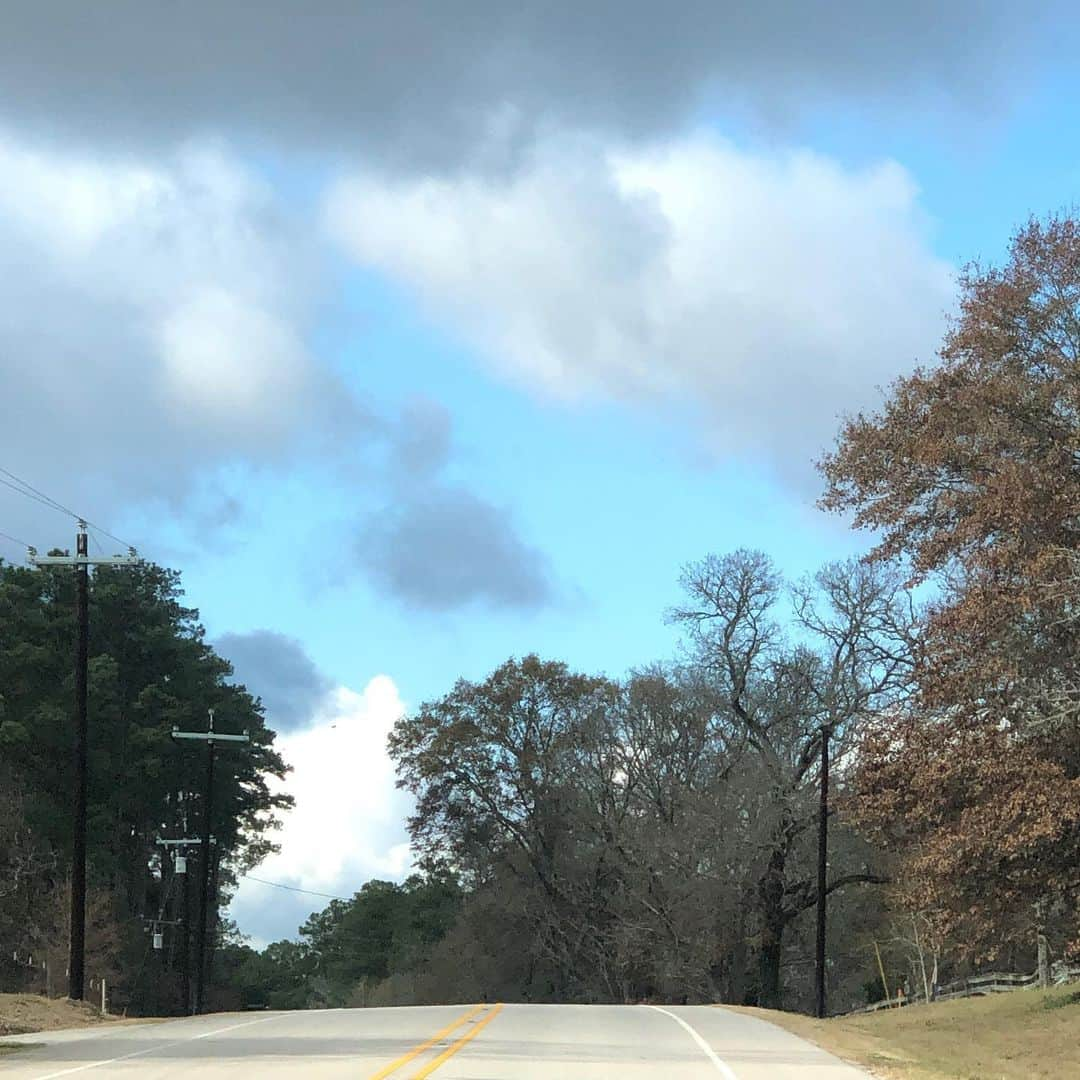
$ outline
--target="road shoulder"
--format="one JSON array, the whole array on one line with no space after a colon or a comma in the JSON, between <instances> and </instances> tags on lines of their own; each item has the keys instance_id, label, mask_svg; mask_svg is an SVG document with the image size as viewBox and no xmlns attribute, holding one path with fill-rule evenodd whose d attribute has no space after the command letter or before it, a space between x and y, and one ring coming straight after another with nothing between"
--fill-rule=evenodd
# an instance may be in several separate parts
<instances>
[{"instance_id":1,"label":"road shoulder","mask_svg":"<svg viewBox=\"0 0 1080 1080\"><path fill-rule=\"evenodd\" d=\"M867 1068L883 1080L964 1080L976 1076L992 1076L997 1080L1080 1080L1080 989L1074 985L1047 990L1020 990L986 997L843 1016L821 1021L803 1015L751 1008L724 1006L766 1021L818 1044L837 1056Z\"/></svg>"}]
</instances>

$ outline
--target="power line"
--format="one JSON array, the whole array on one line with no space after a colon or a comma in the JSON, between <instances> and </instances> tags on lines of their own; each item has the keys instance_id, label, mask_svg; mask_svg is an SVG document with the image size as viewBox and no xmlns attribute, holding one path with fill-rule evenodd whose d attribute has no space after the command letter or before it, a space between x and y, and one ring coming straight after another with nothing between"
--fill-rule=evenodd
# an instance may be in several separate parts
<instances>
[{"instance_id":1,"label":"power line","mask_svg":"<svg viewBox=\"0 0 1080 1080\"><path fill-rule=\"evenodd\" d=\"M328 899L348 902L351 898L304 889L281 883L263 879L247 874L242 874L241 877L269 886L285 890Z\"/></svg>"},{"instance_id":2,"label":"power line","mask_svg":"<svg viewBox=\"0 0 1080 1080\"><path fill-rule=\"evenodd\" d=\"M130 544L109 532L100 526L83 518L88 526L122 546L133 550L135 546Z\"/></svg>"},{"instance_id":3,"label":"power line","mask_svg":"<svg viewBox=\"0 0 1080 1080\"><path fill-rule=\"evenodd\" d=\"M21 547L28 548L32 546L7 533L0 531L0 538L3 538Z\"/></svg>"},{"instance_id":4,"label":"power line","mask_svg":"<svg viewBox=\"0 0 1080 1080\"><path fill-rule=\"evenodd\" d=\"M5 468L0 467L0 474L9 478L5 480L0 476L0 483L14 491L30 499L57 511L63 513L80 522L85 522L87 526L96 530L104 536L125 547L134 547L108 531L67 507Z\"/></svg>"},{"instance_id":5,"label":"power line","mask_svg":"<svg viewBox=\"0 0 1080 1080\"><path fill-rule=\"evenodd\" d=\"M87 529L92 541L104 555L104 546L98 536L108 537L124 548L133 549L133 546L107 532L99 526L95 526L93 523L86 521Z\"/></svg>"},{"instance_id":6,"label":"power line","mask_svg":"<svg viewBox=\"0 0 1080 1080\"><path fill-rule=\"evenodd\" d=\"M48 508L61 513L68 514L69 512L54 504L46 498L41 498L22 488L0 477L0 484L9 488L19 494Z\"/></svg>"},{"instance_id":7,"label":"power line","mask_svg":"<svg viewBox=\"0 0 1080 1080\"><path fill-rule=\"evenodd\" d=\"M36 488L28 482L24 480L0 466L0 472L31 492L40 499L51 505L56 509L77 518L80 516Z\"/></svg>"}]
</instances>

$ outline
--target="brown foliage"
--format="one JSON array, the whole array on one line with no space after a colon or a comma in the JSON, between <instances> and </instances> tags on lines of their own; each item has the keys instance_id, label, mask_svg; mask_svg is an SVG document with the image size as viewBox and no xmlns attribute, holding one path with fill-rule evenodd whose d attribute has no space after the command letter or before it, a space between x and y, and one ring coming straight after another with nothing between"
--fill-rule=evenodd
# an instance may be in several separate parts
<instances>
[{"instance_id":1,"label":"brown foliage","mask_svg":"<svg viewBox=\"0 0 1080 1080\"><path fill-rule=\"evenodd\" d=\"M1018 743L1007 731L950 717L921 716L881 722L863 743L863 767L848 806L872 842L903 852L903 865L896 896L907 911L924 913L937 935L960 943L962 952L989 959L1015 938L1029 938L1031 904L1048 893L1074 891L1080 878L1080 780L1067 778L1062 767L1026 743Z\"/></svg>"},{"instance_id":2,"label":"brown foliage","mask_svg":"<svg viewBox=\"0 0 1080 1080\"><path fill-rule=\"evenodd\" d=\"M866 746L861 812L870 826L905 842L911 887L955 923L980 924L984 938L1015 906L1074 887L1080 808L1077 671L1080 660L1078 625L1080 529L1080 221L1062 216L1028 223L1013 239L1009 261L1000 269L969 266L960 277L961 306L942 347L940 364L896 381L880 414L848 419L835 450L820 464L828 485L822 504L831 511L854 511L854 525L881 532L874 558L905 561L915 579L938 586L918 675L920 716L893 723Z\"/></svg>"}]
</instances>

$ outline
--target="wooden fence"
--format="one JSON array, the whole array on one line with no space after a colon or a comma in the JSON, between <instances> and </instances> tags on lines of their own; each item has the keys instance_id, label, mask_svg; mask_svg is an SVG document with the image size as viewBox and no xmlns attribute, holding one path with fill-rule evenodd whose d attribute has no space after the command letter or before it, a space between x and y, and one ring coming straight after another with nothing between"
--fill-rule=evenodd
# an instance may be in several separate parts
<instances>
[{"instance_id":1,"label":"wooden fence","mask_svg":"<svg viewBox=\"0 0 1080 1080\"><path fill-rule=\"evenodd\" d=\"M995 972L959 979L938 988L932 999L932 1003L1017 990L1037 988L1039 984L1039 972L1027 974ZM1063 985L1080 979L1080 963L1057 962L1050 966L1050 981L1052 985ZM915 1004L926 1004L924 997L915 995L908 996L900 995L894 999L885 999L856 1011L869 1012Z\"/></svg>"}]
</instances>

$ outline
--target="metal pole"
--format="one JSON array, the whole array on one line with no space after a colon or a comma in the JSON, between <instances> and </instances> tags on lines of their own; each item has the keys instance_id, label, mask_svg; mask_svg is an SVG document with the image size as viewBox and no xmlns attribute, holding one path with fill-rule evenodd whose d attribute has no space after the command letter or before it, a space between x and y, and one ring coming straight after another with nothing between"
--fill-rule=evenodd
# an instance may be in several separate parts
<instances>
[{"instance_id":1,"label":"metal pole","mask_svg":"<svg viewBox=\"0 0 1080 1080\"><path fill-rule=\"evenodd\" d=\"M821 732L820 799L818 848L818 876L815 981L815 1015L819 1018L826 1017L826 980L825 969L826 947L827 883L829 772L829 754L830 728L823 724Z\"/></svg>"},{"instance_id":2,"label":"metal pole","mask_svg":"<svg viewBox=\"0 0 1080 1080\"><path fill-rule=\"evenodd\" d=\"M206 942L210 893L211 846L210 840L213 803L213 784L214 778L215 744L213 740L208 740L208 758L204 804L202 843L202 871L196 965L196 986L194 1014L203 1012L205 984Z\"/></svg>"},{"instance_id":3,"label":"metal pole","mask_svg":"<svg viewBox=\"0 0 1080 1080\"><path fill-rule=\"evenodd\" d=\"M84 563L76 567L76 618L77 628L75 671L75 724L73 834L69 952L69 978L68 997L73 1000L83 1000L84 994L86 875L88 707L87 702L89 617L88 600L88 566ZM77 555L85 558L88 553L88 539L84 524L80 522L80 530L77 536Z\"/></svg>"}]
</instances>

